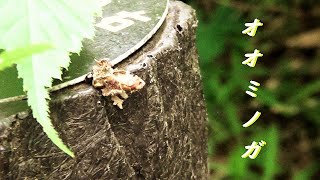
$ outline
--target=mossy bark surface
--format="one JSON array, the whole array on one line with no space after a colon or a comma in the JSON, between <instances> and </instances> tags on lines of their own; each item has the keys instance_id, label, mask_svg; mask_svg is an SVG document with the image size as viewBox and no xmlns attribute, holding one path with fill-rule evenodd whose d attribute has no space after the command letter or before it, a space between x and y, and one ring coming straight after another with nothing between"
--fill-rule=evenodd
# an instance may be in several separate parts
<instances>
[{"instance_id":1,"label":"mossy bark surface","mask_svg":"<svg viewBox=\"0 0 320 180\"><path fill-rule=\"evenodd\" d=\"M197 25L195 11L188 6L180 2L172 1L170 5L170 10L165 22L155 36L140 49L120 64L116 68L129 70L143 79L146 83L144 88L134 93L124 102L122 110L112 104L110 97L103 97L100 91L85 82L53 93L50 106L53 123L63 141L75 152L76 158L71 158L59 150L47 137L43 132L41 127L32 117L30 112L18 114L10 118L10 126L1 130L0 137L1 142L0 159L0 179L158 179L207 179L207 119L198 64L198 57L195 45L195 32Z\"/></svg>"}]
</instances>

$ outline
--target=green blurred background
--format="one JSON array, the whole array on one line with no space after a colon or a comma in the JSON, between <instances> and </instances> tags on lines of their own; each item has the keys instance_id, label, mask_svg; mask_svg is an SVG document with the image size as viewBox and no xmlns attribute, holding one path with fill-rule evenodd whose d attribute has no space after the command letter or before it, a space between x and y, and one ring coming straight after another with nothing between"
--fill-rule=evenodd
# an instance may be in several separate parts
<instances>
[{"instance_id":1,"label":"green blurred background","mask_svg":"<svg viewBox=\"0 0 320 180\"><path fill-rule=\"evenodd\" d=\"M205 95L209 117L209 144L208 142L210 179L292 179L296 180L313 179L320 179L320 141L319 137L320 111L320 0L197 0L185 0L183 1L193 6L197 11L199 22L197 34L197 45L199 53ZM257 158L253 160L247 158L242 160L241 155L246 152L245 146L260 140L266 141L267 145L262 148ZM253 37L241 33L245 28L244 23L251 22L256 18L260 19L264 26L258 28L257 34ZM253 53L254 49L258 49L265 55L258 59L256 66L252 68L241 64L245 59L244 54ZM258 97L252 98L244 92L248 89L250 80L255 80L261 84L257 92ZM242 124L248 121L257 110L262 113L260 117L254 124L247 128L243 128Z\"/></svg>"}]
</instances>

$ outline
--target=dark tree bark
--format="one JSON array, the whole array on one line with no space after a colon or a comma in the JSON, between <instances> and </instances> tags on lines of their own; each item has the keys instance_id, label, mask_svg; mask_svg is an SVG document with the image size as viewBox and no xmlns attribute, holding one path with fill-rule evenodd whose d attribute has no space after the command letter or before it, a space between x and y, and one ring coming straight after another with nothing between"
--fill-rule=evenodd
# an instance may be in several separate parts
<instances>
[{"instance_id":1,"label":"dark tree bark","mask_svg":"<svg viewBox=\"0 0 320 180\"><path fill-rule=\"evenodd\" d=\"M51 116L53 123L61 138L76 153L76 158L71 158L59 150L47 137L43 132L41 127L32 117L32 113L22 113L10 118L11 124L4 134L0 135L1 145L7 149L0 152L0 179L125 179L207 179L207 145L206 114L198 64L198 57L195 45L195 31L197 24L195 13L190 7L180 2L171 2L169 13L165 22L153 38L139 50L116 67L131 70L146 82L145 87L139 91L132 94L124 103L124 109L122 110L112 104L110 97L103 97L100 91L85 83L66 88L52 94L51 109Z\"/></svg>"}]
</instances>

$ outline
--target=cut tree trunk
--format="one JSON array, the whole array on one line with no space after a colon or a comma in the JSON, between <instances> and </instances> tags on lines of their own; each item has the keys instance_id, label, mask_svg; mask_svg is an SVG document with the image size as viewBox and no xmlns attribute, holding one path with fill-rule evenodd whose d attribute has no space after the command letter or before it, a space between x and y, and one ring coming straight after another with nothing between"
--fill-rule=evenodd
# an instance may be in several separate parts
<instances>
[{"instance_id":1,"label":"cut tree trunk","mask_svg":"<svg viewBox=\"0 0 320 180\"><path fill-rule=\"evenodd\" d=\"M140 49L116 67L129 70L143 79L146 83L145 87L129 96L123 105L123 111L113 104L109 97L103 97L100 91L84 82L53 93L50 105L52 121L61 138L75 153L76 157L72 158L60 151L46 136L30 112L21 113L9 118L11 123L3 134L4 125L0 127L2 134L0 132L0 179L142 179L172 179L179 180L208 178L207 161L207 121L198 63L198 57L195 45L195 32L197 25L195 13L188 5L175 1L170 3L169 12L165 22L157 33Z\"/></svg>"}]
</instances>

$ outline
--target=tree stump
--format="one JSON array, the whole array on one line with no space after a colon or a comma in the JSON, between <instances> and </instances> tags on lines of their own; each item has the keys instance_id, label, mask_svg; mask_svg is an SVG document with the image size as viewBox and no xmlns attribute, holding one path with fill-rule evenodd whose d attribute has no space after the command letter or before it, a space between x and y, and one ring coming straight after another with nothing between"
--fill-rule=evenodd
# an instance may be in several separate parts
<instances>
[{"instance_id":1,"label":"tree stump","mask_svg":"<svg viewBox=\"0 0 320 180\"><path fill-rule=\"evenodd\" d=\"M195 45L195 30L197 26L195 11L181 2L173 1L170 5L168 16L159 31L140 49L116 67L120 69L126 69L132 71L146 82L145 87L139 91L132 94L124 103L122 110L112 104L110 97L103 97L100 91L85 82L54 92L50 103L51 115L53 123L61 138L75 153L76 157L71 158L59 150L47 137L42 130L41 126L32 118L31 112L23 112L9 118L10 126L4 130L4 125L0 126L0 145L5 148L0 149L0 179L141 179L207 179L207 121L198 63L198 57Z\"/></svg>"}]
</instances>

